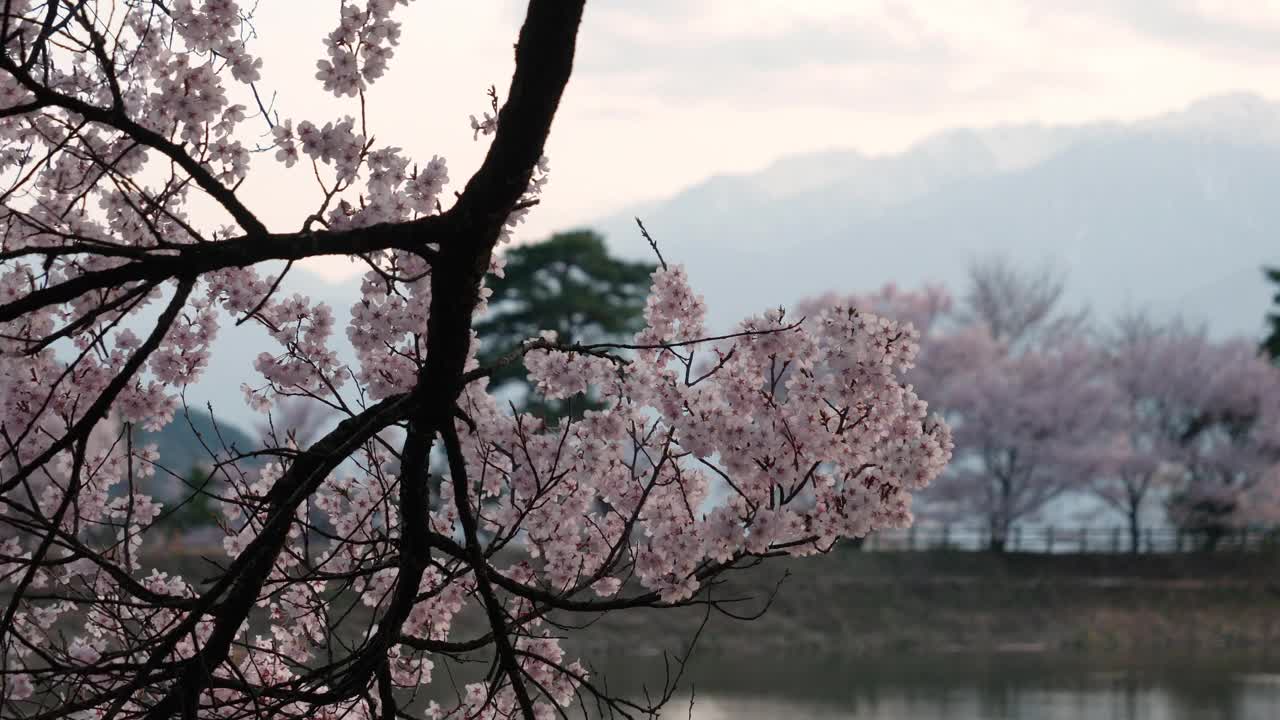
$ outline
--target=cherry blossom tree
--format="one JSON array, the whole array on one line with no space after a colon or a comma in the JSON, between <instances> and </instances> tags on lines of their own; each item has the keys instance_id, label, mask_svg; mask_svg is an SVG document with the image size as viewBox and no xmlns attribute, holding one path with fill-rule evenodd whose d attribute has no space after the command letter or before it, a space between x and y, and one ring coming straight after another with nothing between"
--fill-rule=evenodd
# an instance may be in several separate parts
<instances>
[{"instance_id":1,"label":"cherry blossom tree","mask_svg":"<svg viewBox=\"0 0 1280 720\"><path fill-rule=\"evenodd\" d=\"M1179 526L1202 532L1210 544L1230 527L1276 520L1270 500L1280 448L1275 429L1280 391L1280 371L1269 364L1253 343L1240 339L1215 341L1201 328L1191 327L1179 318L1160 323L1141 313L1122 316L1101 340L1107 372L1118 395L1116 435L1094 458L1093 488L1096 494L1125 515L1129 527L1131 547L1137 548L1144 505L1154 491L1163 493L1172 520Z\"/></svg>"},{"instance_id":2,"label":"cherry blossom tree","mask_svg":"<svg viewBox=\"0 0 1280 720\"><path fill-rule=\"evenodd\" d=\"M1145 422L1155 438L1152 443L1175 468L1168 508L1171 518L1179 526L1202 533L1207 544L1212 547L1230 528L1275 521L1273 500L1280 456L1280 369L1271 364L1254 342L1243 339L1213 341L1202 331L1174 325L1165 332L1157 357L1162 366L1155 368L1146 386L1146 402L1153 417Z\"/></svg>"},{"instance_id":3,"label":"cherry blossom tree","mask_svg":"<svg viewBox=\"0 0 1280 720\"><path fill-rule=\"evenodd\" d=\"M976 261L969 267L967 288L947 318L933 324L938 330L925 338L922 364L929 379L927 397L938 404L955 428L956 461L928 497L941 515L979 519L986 527L991 549L1003 552L1014 525L1035 516L1056 498L1083 487L1114 426L1115 394L1101 367L1099 354L1087 335L1086 312L1064 310L1065 279L1049 265L1035 270L1016 266L1007 259L996 255Z\"/></svg>"},{"instance_id":4,"label":"cherry blossom tree","mask_svg":"<svg viewBox=\"0 0 1280 720\"><path fill-rule=\"evenodd\" d=\"M569 657L561 638L605 612L697 606L733 612L715 592L715 578L772 556L821 553L841 538L911 523L911 497L939 474L950 456L949 430L901 380L917 349L915 331L853 307L834 305L792 323L778 310L746 319L728 336L707 337L703 303L674 264L655 271L643 328L629 344L565 344L549 333L514 345L494 363L479 365L473 319L485 307L485 277L503 272L499 246L537 202L548 172L543 147L572 67L582 0L531 0L517 43L511 88L471 125L490 147L478 171L454 194L443 158L412 160L397 146L376 144L365 90L386 72L409 0L342 2L316 75L326 90L352 103L352 116L284 119L257 107L259 72L248 11L232 0L4 0L0 29L0 168L4 174L0 244L0 623L0 713L6 718L398 718L424 707L429 718L551 718L571 707L629 716L652 713L672 688L645 702L613 695L583 660ZM135 446L133 429L163 427L211 362L212 340L245 324L265 327L272 342L246 371L243 400L263 412L303 400L327 408L335 418L314 438L275 432L258 448L213 448L215 486L191 489L221 512L225 555L184 576L169 570L147 544L158 521L175 510L140 491L139 479L160 471L153 448ZM342 363L332 341L340 320L329 306L280 291L282 278L299 259L348 255L368 268L345 329L357 362ZM290 229L268 228L238 189L254 165L276 161L319 183L314 210ZM524 363L541 397L553 401L591 388L604 407L553 426L503 409L487 391L488 379L502 363ZM451 666L475 660L489 671L452 693ZM429 502L431 456L442 457L442 504ZM249 124L271 127L270 143L260 147Z\"/></svg>"},{"instance_id":5,"label":"cherry blossom tree","mask_svg":"<svg viewBox=\"0 0 1280 720\"><path fill-rule=\"evenodd\" d=\"M1114 433L1109 441L1093 446L1096 453L1090 465L1090 488L1097 497L1123 515L1128 529L1130 550L1139 551L1144 513L1154 493L1168 494L1185 472L1179 463L1197 409L1180 410L1189 389L1200 398L1194 406L1210 397L1200 392L1209 388L1204 384L1211 344L1202 332L1195 332L1179 320L1158 322L1144 312L1123 314L1100 339L1104 370L1117 394Z\"/></svg>"},{"instance_id":6,"label":"cherry blossom tree","mask_svg":"<svg viewBox=\"0 0 1280 720\"><path fill-rule=\"evenodd\" d=\"M1103 373L1098 353L1087 337L1084 313L1063 311L1064 281L1051 267L1028 272L999 256L976 261L970 268L968 286L958 300L938 285L907 291L890 284L875 293L849 295L843 302L907 323L921 335L916 366L905 375L915 390L944 413L955 429L956 460L926 496L928 509L941 518L979 519L985 525L992 549L1003 550L1011 528L1066 492L1082 488L1093 463L1098 462L1113 421L1114 396ZM801 309L817 308L838 298L831 294L798 304Z\"/></svg>"},{"instance_id":7,"label":"cherry blossom tree","mask_svg":"<svg viewBox=\"0 0 1280 720\"><path fill-rule=\"evenodd\" d=\"M964 517L979 517L987 527L992 550L1003 551L1013 525L1038 513L1045 505L1069 491L1081 489L1100 444L1106 441L1117 401L1093 347L1081 338L1060 338L1054 344L1015 352L980 329L970 327L935 341L945 352L969 358L963 370L949 373L937 399L955 430L956 461L930 495Z\"/></svg>"}]
</instances>

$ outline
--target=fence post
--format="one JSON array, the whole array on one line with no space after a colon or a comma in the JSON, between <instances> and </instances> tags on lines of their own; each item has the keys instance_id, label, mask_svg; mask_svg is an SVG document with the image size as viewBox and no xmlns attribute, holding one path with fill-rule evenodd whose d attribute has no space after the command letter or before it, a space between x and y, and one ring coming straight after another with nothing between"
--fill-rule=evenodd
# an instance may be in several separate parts
<instances>
[{"instance_id":1,"label":"fence post","mask_svg":"<svg viewBox=\"0 0 1280 720\"><path fill-rule=\"evenodd\" d=\"M914 552L916 549L916 526L913 522L908 532L908 550Z\"/></svg>"},{"instance_id":2,"label":"fence post","mask_svg":"<svg viewBox=\"0 0 1280 720\"><path fill-rule=\"evenodd\" d=\"M1147 553L1154 553L1155 549L1153 539L1153 534L1152 529L1149 527L1145 529Z\"/></svg>"},{"instance_id":3,"label":"fence post","mask_svg":"<svg viewBox=\"0 0 1280 720\"><path fill-rule=\"evenodd\" d=\"M946 523L943 527L942 538L942 550L948 550L950 546L950 524Z\"/></svg>"},{"instance_id":4,"label":"fence post","mask_svg":"<svg viewBox=\"0 0 1280 720\"><path fill-rule=\"evenodd\" d=\"M1021 527L1016 525L1013 529L1011 546L1010 551L1017 551L1019 547L1020 543Z\"/></svg>"},{"instance_id":5,"label":"fence post","mask_svg":"<svg viewBox=\"0 0 1280 720\"><path fill-rule=\"evenodd\" d=\"M1080 539L1079 546L1079 550L1080 554L1086 554L1088 551L1088 545L1087 541L1089 529L1087 528L1081 528L1079 535Z\"/></svg>"},{"instance_id":6,"label":"fence post","mask_svg":"<svg viewBox=\"0 0 1280 720\"><path fill-rule=\"evenodd\" d=\"M1119 554L1120 532L1120 527L1113 527L1112 532L1111 552L1114 554Z\"/></svg>"},{"instance_id":7,"label":"fence post","mask_svg":"<svg viewBox=\"0 0 1280 720\"><path fill-rule=\"evenodd\" d=\"M1047 529L1046 538L1046 554L1053 554L1054 540L1054 528L1051 524Z\"/></svg>"},{"instance_id":8,"label":"fence post","mask_svg":"<svg viewBox=\"0 0 1280 720\"><path fill-rule=\"evenodd\" d=\"M1183 532L1182 528L1177 528L1175 535L1175 545L1177 553L1183 553Z\"/></svg>"}]
</instances>

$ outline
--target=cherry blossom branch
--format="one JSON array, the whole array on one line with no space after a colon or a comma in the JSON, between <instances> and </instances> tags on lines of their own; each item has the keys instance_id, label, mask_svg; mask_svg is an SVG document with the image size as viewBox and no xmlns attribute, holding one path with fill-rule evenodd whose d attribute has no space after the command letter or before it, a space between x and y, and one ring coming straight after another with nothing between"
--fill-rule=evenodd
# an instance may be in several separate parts
<instances>
[{"instance_id":1,"label":"cherry blossom branch","mask_svg":"<svg viewBox=\"0 0 1280 720\"><path fill-rule=\"evenodd\" d=\"M228 268L244 267L274 260L297 260L328 255L362 254L396 248L433 258L433 252L425 245L444 241L455 235L444 216L431 216L406 223L377 225L341 231L321 231L273 235L249 236L207 243L157 248L154 254L109 269L93 271L32 292L0 306L0 322L6 322L43 308L72 300L87 292L142 281L156 283L184 275L201 275ZM62 250L32 247L8 252L10 256L64 254ZM85 247L84 253L95 254L98 249Z\"/></svg>"},{"instance_id":2,"label":"cherry blossom branch","mask_svg":"<svg viewBox=\"0 0 1280 720\"><path fill-rule=\"evenodd\" d=\"M404 415L407 397L397 396L378 403L354 418L349 418L295 459L288 472L274 484L266 498L270 506L267 520L259 533L209 590L204 593L183 622L168 635L166 641L152 651L147 664L149 668L157 667L176 641L194 628L195 623L225 591L226 597L218 603L213 632L193 661L188 662L174 687L146 716L158 720L177 712L186 698L195 698L209 680L209 670L225 660L235 634L246 617L274 564L297 506L315 491L326 475L355 449L379 431ZM133 684L140 687L146 683L150 671L143 671Z\"/></svg>"},{"instance_id":3,"label":"cherry blossom branch","mask_svg":"<svg viewBox=\"0 0 1280 720\"><path fill-rule=\"evenodd\" d=\"M119 105L108 108L97 107L75 97L59 93L31 76L27 67L16 65L4 51L0 56L0 69L7 72L35 97L35 102L47 107L57 107L79 115L86 119L120 131L143 145L157 150L175 162L195 180L197 184L226 210L247 233L258 236L268 235L267 227L238 199L234 192L219 181L201 164L180 146L129 118L124 107Z\"/></svg>"},{"instance_id":4,"label":"cherry blossom branch","mask_svg":"<svg viewBox=\"0 0 1280 720\"><path fill-rule=\"evenodd\" d=\"M7 494L33 472L42 467L76 440L85 436L106 414L116 398L160 344L172 323L184 305L194 286L194 278L188 276L181 280L172 298L147 339L132 355L100 395L90 406L72 428L33 460L13 472L11 476L0 484L0 495Z\"/></svg>"},{"instance_id":5,"label":"cherry blossom branch","mask_svg":"<svg viewBox=\"0 0 1280 720\"><path fill-rule=\"evenodd\" d=\"M635 220L640 230L642 237L646 240L657 257L660 265L664 270L668 269L667 264L660 251L656 242L649 233L639 217L634 217Z\"/></svg>"},{"instance_id":6,"label":"cherry blossom branch","mask_svg":"<svg viewBox=\"0 0 1280 720\"><path fill-rule=\"evenodd\" d=\"M462 524L466 547L466 554L475 573L476 582L492 632L500 663L510 682L514 693L526 720L535 720L533 705L525 685L521 668L507 634L506 624L501 615L502 608L494 593L485 570L488 566L483 556L478 540L476 523L472 513L465 463L457 435L451 424L446 423L441 432L453 481L455 496L454 501Z\"/></svg>"},{"instance_id":7,"label":"cherry blossom branch","mask_svg":"<svg viewBox=\"0 0 1280 720\"><path fill-rule=\"evenodd\" d=\"M687 347L734 339L749 338L787 332L800 328L805 319L801 319L787 325L759 330L746 330L733 333L682 340L643 344L603 343L582 344L578 343L564 344L541 338L528 339L487 366L476 368L463 375L464 384L489 376L498 370L516 361L530 352L538 350L588 355L605 359L618 364L627 364L629 360L609 353L608 350L669 350L675 348Z\"/></svg>"}]
</instances>

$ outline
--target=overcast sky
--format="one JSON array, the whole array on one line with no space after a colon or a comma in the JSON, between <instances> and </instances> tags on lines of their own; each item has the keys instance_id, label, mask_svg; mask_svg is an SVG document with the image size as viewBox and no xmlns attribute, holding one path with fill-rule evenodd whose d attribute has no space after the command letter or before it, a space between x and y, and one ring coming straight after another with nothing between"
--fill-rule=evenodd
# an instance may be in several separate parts
<instances>
[{"instance_id":1,"label":"overcast sky","mask_svg":"<svg viewBox=\"0 0 1280 720\"><path fill-rule=\"evenodd\" d=\"M1280 0L991 0L960 2L941 0L592 0L581 31L576 67L548 144L553 176L544 201L521 234L528 239L585 222L641 200L664 197L711 174L756 170L784 155L833 147L891 153L941 128L1034 122L1054 124L1131 119L1173 110L1206 95L1241 90L1280 99ZM419 0L396 12L405 32L390 71L369 93L368 121L379 144L399 145L422 162L439 153L449 160L452 189L459 189L481 158L487 143L473 141L466 116L486 110L485 89L492 83L504 94L512 71L512 47L523 15L521 2ZM338 2L272 0L258 5L256 51L265 59L264 84L281 116L322 122L360 109L354 103L326 98L312 77L323 52L320 38L337 24ZM300 164L290 171L261 160L246 189L252 205L278 230L294 229L317 200L314 180ZM312 267L335 279L360 269L333 259Z\"/></svg>"}]
</instances>

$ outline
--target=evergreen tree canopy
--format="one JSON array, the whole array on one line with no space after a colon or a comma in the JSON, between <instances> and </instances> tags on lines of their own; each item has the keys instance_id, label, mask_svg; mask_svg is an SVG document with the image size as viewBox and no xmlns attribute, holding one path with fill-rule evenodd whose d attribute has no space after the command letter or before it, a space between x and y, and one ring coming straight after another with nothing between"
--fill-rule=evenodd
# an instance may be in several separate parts
<instances>
[{"instance_id":1,"label":"evergreen tree canopy","mask_svg":"<svg viewBox=\"0 0 1280 720\"><path fill-rule=\"evenodd\" d=\"M562 343L588 343L623 340L644 327L643 312L655 264L625 261L610 256L601 235L588 229L558 233L542 242L512 247L506 252L504 277L489 279L488 287L492 290L488 313L474 325L483 342L480 352L481 364L489 365L523 341L546 329L555 330ZM500 367L492 376L491 387L527 382L525 368L517 362ZM567 413L567 408L526 408L557 416Z\"/></svg>"},{"instance_id":2,"label":"evergreen tree canopy","mask_svg":"<svg viewBox=\"0 0 1280 720\"><path fill-rule=\"evenodd\" d=\"M1266 315L1270 331L1263 343L1263 348L1273 360L1280 360L1280 290L1273 297L1273 310ZM1265 268L1264 271L1269 281L1280 286L1280 268Z\"/></svg>"}]
</instances>

